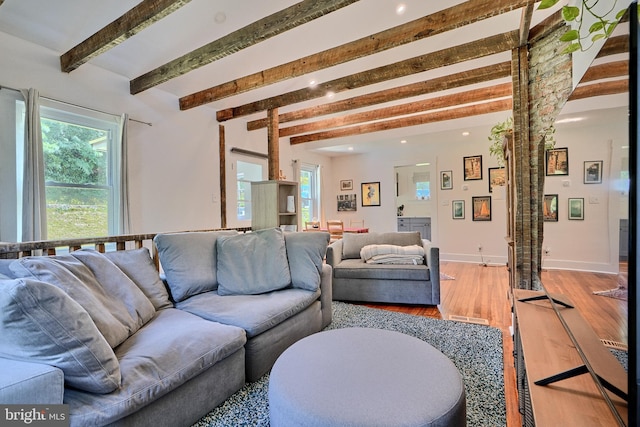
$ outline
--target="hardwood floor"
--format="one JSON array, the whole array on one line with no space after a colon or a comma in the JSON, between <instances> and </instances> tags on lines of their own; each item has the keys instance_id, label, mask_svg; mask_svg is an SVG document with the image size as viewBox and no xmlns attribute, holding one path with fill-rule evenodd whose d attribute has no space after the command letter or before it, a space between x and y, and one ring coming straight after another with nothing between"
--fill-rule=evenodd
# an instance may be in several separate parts
<instances>
[{"instance_id":1,"label":"hardwood floor","mask_svg":"<svg viewBox=\"0 0 640 427\"><path fill-rule=\"evenodd\" d=\"M415 306L384 304L366 304L367 306L441 319L448 319L453 315L487 320L490 326L501 329L503 333L503 341L505 392L507 411L507 426L521 426L521 418L519 413L513 354L513 341L510 334L511 314L510 292L506 267L502 266L484 266L468 263L441 262L440 271L455 279L441 281L441 304L437 306ZM606 274L557 270L542 271L541 279L550 293L560 293L568 296L582 315L590 324L600 338L624 344L628 344L627 309L626 301L596 295L592 292L617 288L617 276Z\"/></svg>"}]
</instances>

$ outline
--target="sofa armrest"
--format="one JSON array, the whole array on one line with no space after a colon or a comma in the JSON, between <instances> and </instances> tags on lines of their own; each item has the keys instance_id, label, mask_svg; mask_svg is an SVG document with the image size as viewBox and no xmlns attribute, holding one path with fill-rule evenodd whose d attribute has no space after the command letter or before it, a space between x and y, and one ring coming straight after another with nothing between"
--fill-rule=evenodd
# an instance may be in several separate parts
<instances>
[{"instance_id":1,"label":"sofa armrest","mask_svg":"<svg viewBox=\"0 0 640 427\"><path fill-rule=\"evenodd\" d=\"M326 257L326 262L332 267L337 266L342 260L343 244L342 240L337 240L329 245L327 248Z\"/></svg>"},{"instance_id":2,"label":"sofa armrest","mask_svg":"<svg viewBox=\"0 0 640 427\"><path fill-rule=\"evenodd\" d=\"M439 265L439 247L436 246L428 240L424 239L422 240L425 253L425 259L430 272L430 279L432 283L439 285L440 278Z\"/></svg>"},{"instance_id":3,"label":"sofa armrest","mask_svg":"<svg viewBox=\"0 0 640 427\"><path fill-rule=\"evenodd\" d=\"M323 264L321 275L321 282L320 286L321 294L320 302L321 300L322 322L322 327L323 329L331 323L332 319L332 267L327 264Z\"/></svg>"},{"instance_id":4,"label":"sofa armrest","mask_svg":"<svg viewBox=\"0 0 640 427\"><path fill-rule=\"evenodd\" d=\"M64 376L62 370L46 364L0 358L0 404L62 404L64 391Z\"/></svg>"}]
</instances>

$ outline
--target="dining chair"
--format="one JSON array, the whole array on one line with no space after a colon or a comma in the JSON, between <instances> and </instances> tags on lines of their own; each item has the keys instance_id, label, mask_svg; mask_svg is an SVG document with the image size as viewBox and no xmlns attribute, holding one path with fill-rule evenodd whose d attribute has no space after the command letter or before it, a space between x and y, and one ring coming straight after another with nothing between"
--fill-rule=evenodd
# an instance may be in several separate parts
<instances>
[{"instance_id":1,"label":"dining chair","mask_svg":"<svg viewBox=\"0 0 640 427\"><path fill-rule=\"evenodd\" d=\"M342 239L343 235L344 229L343 221L339 220L327 220L327 229L330 235L330 244L340 239Z\"/></svg>"},{"instance_id":2,"label":"dining chair","mask_svg":"<svg viewBox=\"0 0 640 427\"><path fill-rule=\"evenodd\" d=\"M349 225L350 228L364 228L364 221L363 219L359 220L355 220L351 219Z\"/></svg>"}]
</instances>

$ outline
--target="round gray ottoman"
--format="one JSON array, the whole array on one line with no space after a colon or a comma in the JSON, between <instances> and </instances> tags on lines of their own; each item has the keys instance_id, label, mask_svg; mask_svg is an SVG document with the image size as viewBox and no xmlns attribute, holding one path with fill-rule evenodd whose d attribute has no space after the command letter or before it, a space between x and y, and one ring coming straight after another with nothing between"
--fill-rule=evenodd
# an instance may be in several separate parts
<instances>
[{"instance_id":1,"label":"round gray ottoman","mask_svg":"<svg viewBox=\"0 0 640 427\"><path fill-rule=\"evenodd\" d=\"M316 333L299 341L287 349L277 360L272 369L269 381L269 399L270 421L272 427L289 426L466 426L466 405L463 381L457 369L447 357L426 342L398 332L366 328L345 328Z\"/></svg>"}]
</instances>

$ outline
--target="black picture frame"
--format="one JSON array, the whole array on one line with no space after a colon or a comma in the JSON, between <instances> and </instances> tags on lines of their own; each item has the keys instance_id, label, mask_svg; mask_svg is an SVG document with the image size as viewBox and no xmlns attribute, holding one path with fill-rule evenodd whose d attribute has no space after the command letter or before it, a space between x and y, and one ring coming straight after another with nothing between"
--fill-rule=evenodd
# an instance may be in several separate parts
<instances>
[{"instance_id":1,"label":"black picture frame","mask_svg":"<svg viewBox=\"0 0 640 427\"><path fill-rule=\"evenodd\" d=\"M545 155L545 176L562 176L569 175L569 167L568 148L555 148L546 150Z\"/></svg>"},{"instance_id":2,"label":"black picture frame","mask_svg":"<svg viewBox=\"0 0 640 427\"><path fill-rule=\"evenodd\" d=\"M603 160L597 160L595 161L585 161L583 168L583 184L598 184L602 183L603 165Z\"/></svg>"},{"instance_id":3,"label":"black picture frame","mask_svg":"<svg viewBox=\"0 0 640 427\"><path fill-rule=\"evenodd\" d=\"M491 221L492 215L491 196L477 196L472 198L472 221Z\"/></svg>"},{"instance_id":4,"label":"black picture frame","mask_svg":"<svg viewBox=\"0 0 640 427\"><path fill-rule=\"evenodd\" d=\"M498 186L506 186L506 168L501 167L488 168L489 180L488 178L489 184L489 192L492 193L493 187Z\"/></svg>"},{"instance_id":5,"label":"black picture frame","mask_svg":"<svg viewBox=\"0 0 640 427\"><path fill-rule=\"evenodd\" d=\"M368 182L366 183L361 183L361 198L363 207L374 206L380 206L380 182Z\"/></svg>"},{"instance_id":6,"label":"black picture frame","mask_svg":"<svg viewBox=\"0 0 640 427\"><path fill-rule=\"evenodd\" d=\"M465 181L476 180L482 180L482 173L483 175L482 166L482 155L477 155L473 156L469 156L463 157L463 163L464 179Z\"/></svg>"},{"instance_id":7,"label":"black picture frame","mask_svg":"<svg viewBox=\"0 0 640 427\"><path fill-rule=\"evenodd\" d=\"M545 194L543 202L543 218L544 222L558 222L558 210L559 206L558 201L558 194Z\"/></svg>"}]
</instances>

